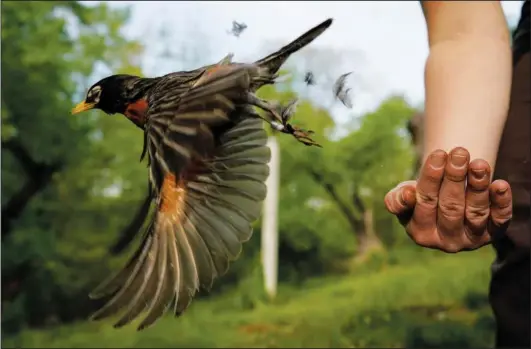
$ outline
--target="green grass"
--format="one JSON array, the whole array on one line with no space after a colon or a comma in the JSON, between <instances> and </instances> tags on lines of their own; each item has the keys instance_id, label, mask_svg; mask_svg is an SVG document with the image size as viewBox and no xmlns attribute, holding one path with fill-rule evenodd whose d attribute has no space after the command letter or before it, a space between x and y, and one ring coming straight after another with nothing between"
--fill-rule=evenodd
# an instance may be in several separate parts
<instances>
[{"instance_id":1,"label":"green grass","mask_svg":"<svg viewBox=\"0 0 531 349\"><path fill-rule=\"evenodd\" d=\"M484 251L454 255L438 254L434 257L397 265L382 265L373 273L362 272L339 278L312 279L299 289L281 288L278 298L273 302L258 301L241 295L251 293L243 283L238 292L214 299L194 302L182 318L166 317L154 326L140 333L132 326L119 330L114 330L108 322L91 323L87 322L41 330L28 330L2 340L2 347L80 348L203 347L345 347L410 347L439 348L451 346L464 347L486 347L492 344L492 319L485 300L489 277L489 267L493 257L488 248Z\"/></svg>"}]
</instances>

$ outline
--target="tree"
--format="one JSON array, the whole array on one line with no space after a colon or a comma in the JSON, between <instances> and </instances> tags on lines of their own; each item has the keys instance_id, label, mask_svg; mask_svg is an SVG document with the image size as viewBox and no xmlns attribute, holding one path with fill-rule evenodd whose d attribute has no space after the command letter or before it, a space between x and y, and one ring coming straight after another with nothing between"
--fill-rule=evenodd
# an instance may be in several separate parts
<instances>
[{"instance_id":1,"label":"tree","mask_svg":"<svg viewBox=\"0 0 531 349\"><path fill-rule=\"evenodd\" d=\"M51 2L2 2L2 214L2 281L3 323L18 324L24 320L31 324L42 324L51 316L70 318L83 313L82 308L63 306L65 302L71 304L91 279L78 277L88 260L93 261L101 257L102 248L93 250L86 248L93 244L101 244L93 231L109 232L111 226L122 224L111 216L100 219L109 209L118 209L116 200L105 195L104 189L115 183L121 172L132 171L131 166L121 168L121 152L126 150L127 144L117 144L117 140L132 139L136 131L126 131L124 121L96 116L72 117L70 111L74 102L82 98L88 80L97 65L101 65L114 72L124 71L138 72L134 61L141 52L141 46L136 42L122 38L120 31L129 15L128 10L111 10L105 3L89 7L78 2L55 1ZM121 196L124 201L131 200L132 194ZM126 134L120 139L122 127ZM123 190L137 191L124 186Z\"/></svg>"},{"instance_id":2,"label":"tree","mask_svg":"<svg viewBox=\"0 0 531 349\"><path fill-rule=\"evenodd\" d=\"M400 97L393 97L384 102L377 110L355 120L360 128L354 129L354 120L347 136L337 141L331 138L336 126L327 111L304 101L297 110L295 123L299 120L302 126L316 131L316 140L323 145L323 149L302 147L288 137L278 137L282 149L280 209L280 229L293 236L292 244L300 244L306 240L306 248L310 249L312 236L308 232L314 231L318 239L330 239L338 244L330 250L336 257L340 254L346 255L353 250L344 247L348 238L344 236L345 232L349 232L356 243L358 255L363 255L374 246L380 246L380 236L388 243L393 239L392 232L385 232L392 224L384 213L381 200L387 190L410 174L413 159L404 124L415 111ZM260 91L265 98L286 101L294 97L294 93L287 89L283 93L270 88ZM317 249L331 247L319 242ZM384 226L379 232L380 222Z\"/></svg>"},{"instance_id":3,"label":"tree","mask_svg":"<svg viewBox=\"0 0 531 349\"><path fill-rule=\"evenodd\" d=\"M347 186L344 190L350 197L350 201L358 215L358 238L359 248L362 253L368 248L378 244L377 234L374 224L374 208L380 206L387 190L409 176L411 171L412 156L409 142L404 125L415 111L401 97L391 97L380 105L377 110L362 117L360 128L341 140L339 146L339 156L342 161L336 162L344 167L337 172L344 175Z\"/></svg>"}]
</instances>

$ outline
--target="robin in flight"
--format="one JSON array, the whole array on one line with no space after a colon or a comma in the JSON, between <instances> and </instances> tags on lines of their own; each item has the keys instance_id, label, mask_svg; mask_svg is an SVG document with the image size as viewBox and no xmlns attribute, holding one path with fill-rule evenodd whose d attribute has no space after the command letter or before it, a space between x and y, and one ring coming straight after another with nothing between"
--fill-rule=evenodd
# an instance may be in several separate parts
<instances>
[{"instance_id":1,"label":"robin in flight","mask_svg":"<svg viewBox=\"0 0 531 349\"><path fill-rule=\"evenodd\" d=\"M295 128L288 124L287 107L258 98L254 92L263 86L274 83L280 68L290 55L307 45L324 32L332 23L332 19L328 19L274 53L252 64L232 63L232 54L215 64L190 71L177 72L154 78L144 78L128 75L114 75L103 79L90 87L85 99L72 110L73 114L97 108L108 114L121 113L144 131L144 143L141 159L147 156L149 172L149 197L135 220L138 233L145 220L149 223L143 235L141 244L124 268L102 284L90 296L94 298L109 297L108 302L91 317L101 319L120 313L121 317L114 326L120 327L145 314L138 331L151 325L169 309L179 316L188 306L197 290L210 288L214 280L226 272L230 261L237 258L244 242L251 238L252 224L259 216L262 202L266 195L265 181L269 173L270 150L266 145L267 137L261 120L282 124L286 131L305 144L311 145L308 132ZM265 112L265 116L258 114L253 107L257 107Z\"/></svg>"}]
</instances>

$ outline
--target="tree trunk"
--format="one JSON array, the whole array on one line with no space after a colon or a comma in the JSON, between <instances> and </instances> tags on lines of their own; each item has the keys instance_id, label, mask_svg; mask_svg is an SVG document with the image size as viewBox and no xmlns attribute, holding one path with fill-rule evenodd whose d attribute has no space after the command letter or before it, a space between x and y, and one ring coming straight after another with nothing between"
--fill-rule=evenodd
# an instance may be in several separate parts
<instances>
[{"instance_id":1,"label":"tree trunk","mask_svg":"<svg viewBox=\"0 0 531 349\"><path fill-rule=\"evenodd\" d=\"M358 249L357 254L362 257L372 250L382 247L381 240L375 235L374 226L373 213L372 209L366 209L365 206L356 191L353 196L353 205L357 213L339 196L334 186L326 181L322 174L312 169L308 168L308 170L313 179L324 188L338 207L348 222L355 237L358 244Z\"/></svg>"},{"instance_id":2,"label":"tree trunk","mask_svg":"<svg viewBox=\"0 0 531 349\"><path fill-rule=\"evenodd\" d=\"M377 236L375 232L374 225L374 218L373 211L372 207L367 207L363 202L359 195L359 191L355 190L353 194L352 199L353 204L356 209L360 214L362 218L362 224L358 233L358 258L362 258L364 257L373 250L377 249L381 249L383 245L380 240Z\"/></svg>"},{"instance_id":3,"label":"tree trunk","mask_svg":"<svg viewBox=\"0 0 531 349\"><path fill-rule=\"evenodd\" d=\"M61 164L52 164L50 165L36 162L22 145L18 141L11 140L2 143L3 149L9 150L17 160L27 176L27 181L18 192L14 194L2 209L2 214L1 233L2 239L6 239L12 231L12 223L19 217L33 197L39 193L51 182L53 175L63 167Z\"/></svg>"},{"instance_id":4,"label":"tree trunk","mask_svg":"<svg viewBox=\"0 0 531 349\"><path fill-rule=\"evenodd\" d=\"M17 160L27 176L27 181L8 201L2 209L1 236L4 241L8 238L13 231L13 224L22 213L34 196L38 194L43 190L51 183L53 175L63 168L63 164L60 163L50 164L39 163L35 161L21 143L15 140L10 140L2 142L3 149L10 151ZM3 271L2 278L2 301L12 299L16 297L21 289L24 282L33 271L34 268L30 261L24 261L21 265L14 266L13 270L9 270Z\"/></svg>"},{"instance_id":5,"label":"tree trunk","mask_svg":"<svg viewBox=\"0 0 531 349\"><path fill-rule=\"evenodd\" d=\"M375 232L374 225L374 213L372 208L366 208L363 213L363 234L361 234L358 243L358 257L364 257L372 251L381 249L383 245L378 237Z\"/></svg>"},{"instance_id":6,"label":"tree trunk","mask_svg":"<svg viewBox=\"0 0 531 349\"><path fill-rule=\"evenodd\" d=\"M324 188L326 192L330 195L331 199L335 202L339 209L346 218L355 235L360 227L364 226L363 225L362 221L355 216L348 204L343 201L338 194L334 186L326 181L323 175L316 171L312 169L308 169L309 173L316 182Z\"/></svg>"}]
</instances>

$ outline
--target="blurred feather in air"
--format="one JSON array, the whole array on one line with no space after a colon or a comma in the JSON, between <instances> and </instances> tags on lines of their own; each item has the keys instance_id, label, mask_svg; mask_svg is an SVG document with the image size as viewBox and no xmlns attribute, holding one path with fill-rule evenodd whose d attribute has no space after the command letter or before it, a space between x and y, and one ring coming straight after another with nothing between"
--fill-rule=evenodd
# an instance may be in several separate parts
<instances>
[{"instance_id":1,"label":"blurred feather in air","mask_svg":"<svg viewBox=\"0 0 531 349\"><path fill-rule=\"evenodd\" d=\"M349 72L344 74L343 74L338 78L334 84L333 89L333 91L335 98L339 99L347 108L352 108L352 103L350 98L349 93L351 90L351 88L345 88L346 82L346 78L353 72Z\"/></svg>"},{"instance_id":2,"label":"blurred feather in air","mask_svg":"<svg viewBox=\"0 0 531 349\"><path fill-rule=\"evenodd\" d=\"M240 38L239 37L247 27L247 26L245 23L241 22L241 23L234 21L232 23L232 28L228 33L238 38Z\"/></svg>"}]
</instances>

